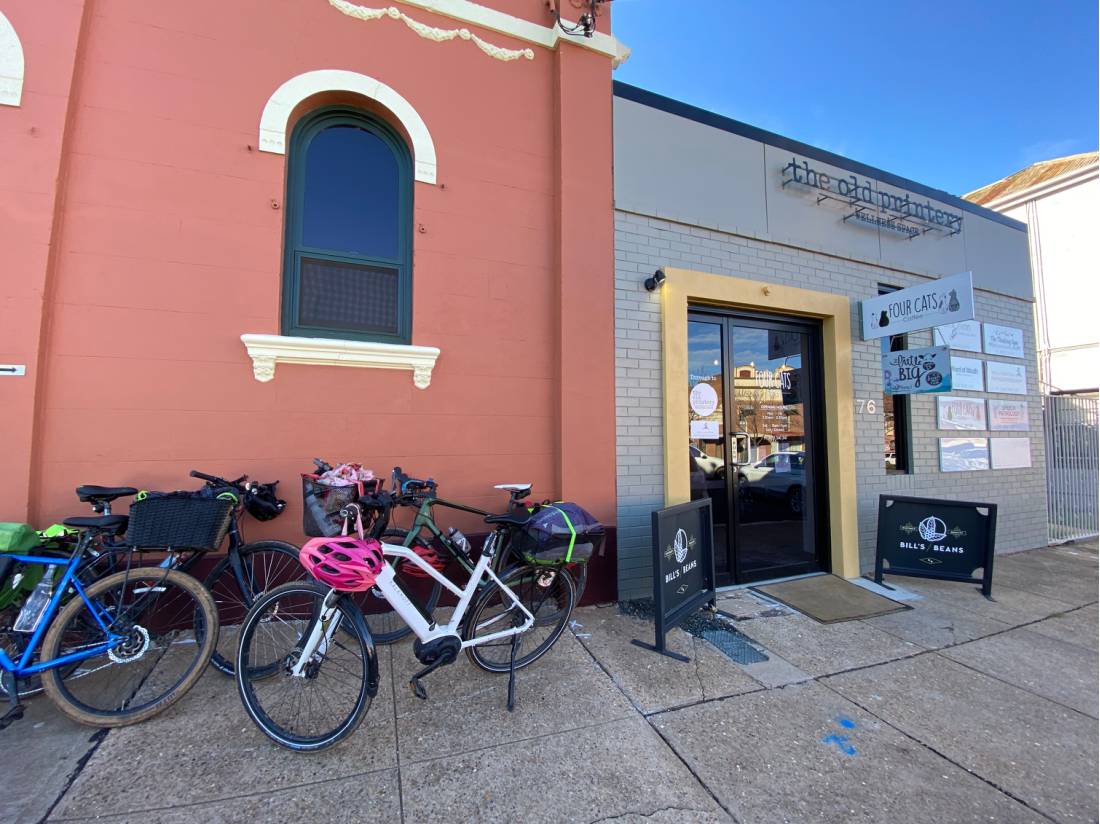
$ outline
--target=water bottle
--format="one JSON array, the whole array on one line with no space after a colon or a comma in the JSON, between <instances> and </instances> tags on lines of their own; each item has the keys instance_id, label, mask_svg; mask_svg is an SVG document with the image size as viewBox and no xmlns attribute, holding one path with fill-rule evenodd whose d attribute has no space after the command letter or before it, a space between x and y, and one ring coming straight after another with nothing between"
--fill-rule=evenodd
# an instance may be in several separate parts
<instances>
[{"instance_id":1,"label":"water bottle","mask_svg":"<svg viewBox=\"0 0 1100 824\"><path fill-rule=\"evenodd\" d=\"M53 589L53 580L55 567L51 565L47 569L42 578L35 587L23 606L12 629L17 632L33 633L37 628L52 597Z\"/></svg>"},{"instance_id":2,"label":"water bottle","mask_svg":"<svg viewBox=\"0 0 1100 824\"><path fill-rule=\"evenodd\" d=\"M471 548L471 544L464 534L456 528L452 527L447 531L447 536L454 546L458 548L462 554L468 556Z\"/></svg>"}]
</instances>

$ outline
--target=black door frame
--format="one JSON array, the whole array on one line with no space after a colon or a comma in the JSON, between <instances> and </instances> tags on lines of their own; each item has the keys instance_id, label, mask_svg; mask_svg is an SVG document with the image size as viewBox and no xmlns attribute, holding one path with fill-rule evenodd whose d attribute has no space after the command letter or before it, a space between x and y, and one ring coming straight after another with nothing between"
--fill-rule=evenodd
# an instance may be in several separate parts
<instances>
[{"instance_id":1,"label":"black door frame","mask_svg":"<svg viewBox=\"0 0 1100 824\"><path fill-rule=\"evenodd\" d=\"M716 582L721 586L749 583L768 579L764 577L745 578L741 576L736 547L740 514L737 502L736 442L730 437L736 430L731 424L734 408L734 398L731 327L738 326L793 331L808 334L808 381L803 381L803 389L809 388L810 415L804 415L804 424L810 427L810 452L812 479L814 561L793 566L780 577L831 570L830 532L828 528L827 439L823 377L823 339L821 322L817 319L741 310L724 310L713 307L688 305L688 320L722 324L723 416L727 514L728 512L727 536L728 580Z\"/></svg>"}]
</instances>

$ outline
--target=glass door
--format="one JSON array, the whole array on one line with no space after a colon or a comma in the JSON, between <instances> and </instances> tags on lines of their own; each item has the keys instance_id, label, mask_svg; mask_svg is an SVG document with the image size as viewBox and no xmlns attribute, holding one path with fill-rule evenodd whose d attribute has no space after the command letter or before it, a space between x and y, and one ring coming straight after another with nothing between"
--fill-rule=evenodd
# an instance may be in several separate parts
<instances>
[{"instance_id":1,"label":"glass door","mask_svg":"<svg viewBox=\"0 0 1100 824\"><path fill-rule=\"evenodd\" d=\"M820 392L820 328L814 324L757 316L717 316L692 313L689 319L689 422L692 498L710 497L714 511L716 558L718 583L742 583L825 570L827 536L824 532L824 445Z\"/></svg>"}]
</instances>

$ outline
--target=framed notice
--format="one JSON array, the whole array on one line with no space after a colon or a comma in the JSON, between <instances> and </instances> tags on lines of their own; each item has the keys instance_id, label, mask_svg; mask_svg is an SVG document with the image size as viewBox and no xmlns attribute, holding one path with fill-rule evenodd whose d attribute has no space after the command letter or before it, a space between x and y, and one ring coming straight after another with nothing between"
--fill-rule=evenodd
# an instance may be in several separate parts
<instances>
[{"instance_id":1,"label":"framed notice","mask_svg":"<svg viewBox=\"0 0 1100 824\"><path fill-rule=\"evenodd\" d=\"M946 346L888 352L882 355L883 382L885 392L892 395L950 391L952 387L952 373L950 363L950 351Z\"/></svg>"},{"instance_id":2,"label":"framed notice","mask_svg":"<svg viewBox=\"0 0 1100 824\"><path fill-rule=\"evenodd\" d=\"M982 594L989 598L991 594L997 513L996 504L931 499L888 495L881 495L879 504L875 572L875 583L883 584L883 573L962 582L980 583ZM973 576L977 570L983 571L980 579Z\"/></svg>"},{"instance_id":3,"label":"framed notice","mask_svg":"<svg viewBox=\"0 0 1100 824\"><path fill-rule=\"evenodd\" d=\"M987 391L993 393L1018 394L1022 395L1027 393L1026 369L1023 365L1004 363L992 361L985 361Z\"/></svg>"},{"instance_id":4,"label":"framed notice","mask_svg":"<svg viewBox=\"0 0 1100 824\"><path fill-rule=\"evenodd\" d=\"M952 356L951 360L952 388L956 390L983 391L985 387L984 383L982 361L978 359Z\"/></svg>"},{"instance_id":5,"label":"framed notice","mask_svg":"<svg viewBox=\"0 0 1100 824\"><path fill-rule=\"evenodd\" d=\"M993 469L1027 468L1032 467L1030 448L1030 438L990 438L990 453L991 465Z\"/></svg>"},{"instance_id":6,"label":"framed notice","mask_svg":"<svg viewBox=\"0 0 1100 824\"><path fill-rule=\"evenodd\" d=\"M995 431L1030 431L1028 403L1023 401L991 399L987 401L988 409L989 429Z\"/></svg>"},{"instance_id":7,"label":"framed notice","mask_svg":"<svg viewBox=\"0 0 1100 824\"><path fill-rule=\"evenodd\" d=\"M1024 347L1023 330L1019 328L1002 326L985 322L982 329L984 353L1019 358L1024 358Z\"/></svg>"},{"instance_id":8,"label":"framed notice","mask_svg":"<svg viewBox=\"0 0 1100 824\"><path fill-rule=\"evenodd\" d=\"M988 438L939 438L940 466L942 472L976 471L989 469L989 461Z\"/></svg>"},{"instance_id":9,"label":"framed notice","mask_svg":"<svg viewBox=\"0 0 1100 824\"><path fill-rule=\"evenodd\" d=\"M942 396L937 399L937 420L939 429L968 430L986 430L986 404L984 400L980 399L950 396Z\"/></svg>"},{"instance_id":10,"label":"framed notice","mask_svg":"<svg viewBox=\"0 0 1100 824\"><path fill-rule=\"evenodd\" d=\"M945 345L955 350L982 352L981 325L977 320L969 320L952 324L935 327L933 331L933 341L935 345Z\"/></svg>"}]
</instances>

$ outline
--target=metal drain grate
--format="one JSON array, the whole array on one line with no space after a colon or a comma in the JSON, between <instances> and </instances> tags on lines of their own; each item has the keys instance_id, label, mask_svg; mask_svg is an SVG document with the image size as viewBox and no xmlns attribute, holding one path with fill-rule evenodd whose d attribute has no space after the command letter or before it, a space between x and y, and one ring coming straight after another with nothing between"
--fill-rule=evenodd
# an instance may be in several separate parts
<instances>
[{"instance_id":1,"label":"metal drain grate","mask_svg":"<svg viewBox=\"0 0 1100 824\"><path fill-rule=\"evenodd\" d=\"M705 612L699 612L687 619L681 624L681 628L690 634L708 642L734 662L743 665L769 661L769 657L753 646L728 620ZM653 620L653 603L651 599L619 602L619 608L622 613L646 620Z\"/></svg>"}]
</instances>

